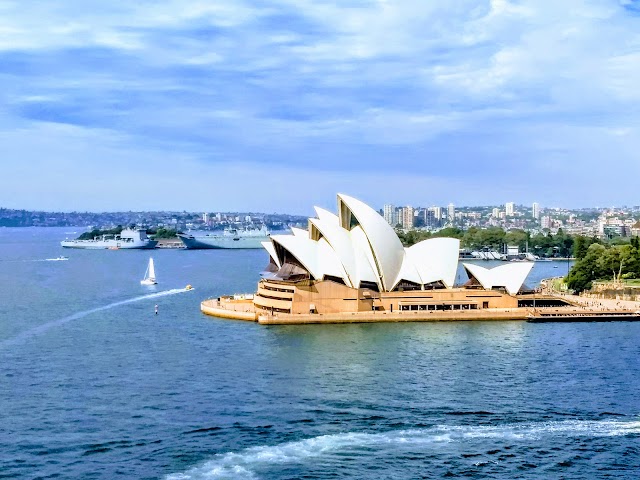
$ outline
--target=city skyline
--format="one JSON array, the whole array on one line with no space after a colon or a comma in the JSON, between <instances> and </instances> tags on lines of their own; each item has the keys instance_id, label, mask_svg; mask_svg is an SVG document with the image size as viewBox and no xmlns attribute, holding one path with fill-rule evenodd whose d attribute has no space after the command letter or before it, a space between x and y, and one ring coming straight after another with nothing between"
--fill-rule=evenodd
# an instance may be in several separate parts
<instances>
[{"instance_id":1,"label":"city skyline","mask_svg":"<svg viewBox=\"0 0 640 480\"><path fill-rule=\"evenodd\" d=\"M457 204L450 201L446 201L440 204L423 200L411 205L401 202L397 203L384 202L378 206L378 210L384 217L386 207L392 207L398 209L405 207L409 207L415 210L436 208L447 214L450 208L456 209L484 209L491 208L495 211L506 213L507 204L513 204L514 211L518 213L523 206L527 210L537 209L538 217L542 211L591 211L640 210L640 205L631 204L627 205L612 205L608 206L596 205L589 205L574 207L559 205L546 205L536 201L530 203L518 202L506 202L490 204ZM295 213L291 211L270 211L258 208L249 210L235 209L208 208L191 210L174 208L162 209L113 209L109 210L101 209L81 209L77 208L65 209L37 208L13 207L0 204L0 209L45 213L80 213L103 214L133 212L134 213L183 213L207 215L219 213L224 214L264 214L269 215L273 214L282 215L308 216L309 212Z\"/></svg>"},{"instance_id":2,"label":"city skyline","mask_svg":"<svg viewBox=\"0 0 640 480\"><path fill-rule=\"evenodd\" d=\"M219 210L268 211L309 214L306 205L315 204L332 209L336 192L353 195L374 206L390 201L416 206L425 198L437 205L500 205L506 197L530 206L531 202L575 208L596 205L635 205L640 141L640 98L636 87L640 76L640 5L633 0L509 1L359 2L338 6L307 1L151 3L112 2L98 5L71 0L54 3L7 1L0 17L0 59L3 63L0 130L3 153L0 165L0 207L61 211L174 210L203 211L215 204Z\"/></svg>"},{"instance_id":3,"label":"city skyline","mask_svg":"<svg viewBox=\"0 0 640 480\"><path fill-rule=\"evenodd\" d=\"M441 206L397 206L386 204L377 211L386 223L405 232L416 230L435 232L452 227L455 232L469 232L497 228L504 231L524 231L534 234L544 233L553 234L558 233L607 239L640 235L640 206L624 209L590 209L582 210L560 209L541 209L536 201L529 207L505 201L504 209L490 206L460 207L457 211L453 203L449 203L445 209ZM288 225L304 229L310 217L288 214L249 212L110 212L95 213L87 212L32 212L20 210L9 210L0 208L0 227L59 226L85 226L111 228L120 225L134 224L147 227L168 227L179 230L190 229L213 229L231 225L253 226L257 224L279 229Z\"/></svg>"}]
</instances>

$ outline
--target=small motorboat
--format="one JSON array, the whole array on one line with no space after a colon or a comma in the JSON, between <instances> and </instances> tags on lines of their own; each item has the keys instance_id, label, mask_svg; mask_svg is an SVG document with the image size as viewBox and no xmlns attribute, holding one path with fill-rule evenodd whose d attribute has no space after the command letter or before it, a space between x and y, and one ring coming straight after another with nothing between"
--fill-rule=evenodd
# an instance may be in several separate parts
<instances>
[{"instance_id":1,"label":"small motorboat","mask_svg":"<svg viewBox=\"0 0 640 480\"><path fill-rule=\"evenodd\" d=\"M48 261L65 261L69 259L69 257L63 256L62 255L54 258L48 258L44 260Z\"/></svg>"}]
</instances>

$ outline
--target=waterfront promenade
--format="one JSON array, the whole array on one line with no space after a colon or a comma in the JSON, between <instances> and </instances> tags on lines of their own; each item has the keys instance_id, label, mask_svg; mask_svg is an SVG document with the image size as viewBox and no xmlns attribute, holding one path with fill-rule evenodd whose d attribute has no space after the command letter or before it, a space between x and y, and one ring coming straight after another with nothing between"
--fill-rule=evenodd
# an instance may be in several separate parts
<instances>
[{"instance_id":1,"label":"waterfront promenade","mask_svg":"<svg viewBox=\"0 0 640 480\"><path fill-rule=\"evenodd\" d=\"M594 298L583 296L564 294L558 294L558 296L576 305L578 305L585 309L593 310L622 311L640 311L640 301Z\"/></svg>"}]
</instances>

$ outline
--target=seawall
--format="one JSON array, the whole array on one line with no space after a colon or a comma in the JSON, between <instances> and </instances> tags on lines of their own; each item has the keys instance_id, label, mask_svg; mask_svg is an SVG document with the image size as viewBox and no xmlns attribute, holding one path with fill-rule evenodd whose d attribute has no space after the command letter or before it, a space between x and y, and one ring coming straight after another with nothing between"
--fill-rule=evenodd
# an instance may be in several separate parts
<instances>
[{"instance_id":1,"label":"seawall","mask_svg":"<svg viewBox=\"0 0 640 480\"><path fill-rule=\"evenodd\" d=\"M217 317L229 319L248 321L254 322L257 321L257 314L254 309L252 301L240 302L227 302L227 305L214 299L202 301L201 304L201 312L205 314Z\"/></svg>"},{"instance_id":2,"label":"seawall","mask_svg":"<svg viewBox=\"0 0 640 480\"><path fill-rule=\"evenodd\" d=\"M496 321L516 320L521 321L526 320L530 310L526 308L518 309L490 309L470 311L415 311L393 312L368 312L325 314L288 314L258 315L257 322L263 325L325 324L350 323L412 322L468 321Z\"/></svg>"}]
</instances>

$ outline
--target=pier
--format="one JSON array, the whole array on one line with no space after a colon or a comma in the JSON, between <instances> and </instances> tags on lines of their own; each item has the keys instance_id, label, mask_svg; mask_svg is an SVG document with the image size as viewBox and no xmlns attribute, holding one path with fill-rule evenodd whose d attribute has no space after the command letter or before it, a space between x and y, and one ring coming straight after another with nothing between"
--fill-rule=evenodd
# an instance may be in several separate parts
<instances>
[{"instance_id":1,"label":"pier","mask_svg":"<svg viewBox=\"0 0 640 480\"><path fill-rule=\"evenodd\" d=\"M600 322L623 321L640 321L640 312L624 311L579 311L577 312L537 312L533 313L527 317L527 321L533 323L552 323L575 322Z\"/></svg>"}]
</instances>

